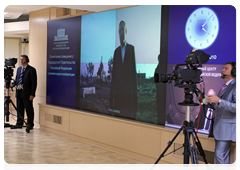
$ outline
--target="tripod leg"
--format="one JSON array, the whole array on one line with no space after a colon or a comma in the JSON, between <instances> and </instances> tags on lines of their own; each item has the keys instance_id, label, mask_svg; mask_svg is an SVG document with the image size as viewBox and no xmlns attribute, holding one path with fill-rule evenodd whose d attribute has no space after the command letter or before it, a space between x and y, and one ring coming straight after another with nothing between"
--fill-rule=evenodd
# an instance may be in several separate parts
<instances>
[{"instance_id":1,"label":"tripod leg","mask_svg":"<svg viewBox=\"0 0 240 170\"><path fill-rule=\"evenodd\" d=\"M163 156L164 158L164 155L169 148L177 137L182 130L183 128L182 126L177 133L172 140L173 141L169 141L168 144L168 145L159 157L154 164L157 164L160 160Z\"/></svg>"},{"instance_id":2,"label":"tripod leg","mask_svg":"<svg viewBox=\"0 0 240 170\"><path fill-rule=\"evenodd\" d=\"M10 115L9 108L9 99L7 99L4 103L5 108L4 109L4 123L5 121L5 115L6 117L6 122L9 122L9 113Z\"/></svg>"},{"instance_id":3,"label":"tripod leg","mask_svg":"<svg viewBox=\"0 0 240 170\"><path fill-rule=\"evenodd\" d=\"M189 162L189 156L191 155L192 164L199 164L198 157L197 149L198 148L200 154L203 158L205 163L207 164L207 162L205 154L198 137L197 136L194 127L193 128L192 123L191 121L189 125L188 122L184 122L184 126L185 124L186 126L184 129L185 140L184 147L184 164L188 164ZM192 135L192 141L193 145L191 148L190 138ZM195 138L196 136L197 141L195 144ZM195 133L195 136L194 135ZM196 147L197 145L197 148Z\"/></svg>"},{"instance_id":4,"label":"tripod leg","mask_svg":"<svg viewBox=\"0 0 240 170\"><path fill-rule=\"evenodd\" d=\"M189 164L189 157L191 154L191 149L190 151L191 146L189 138L189 134L190 135L187 129L187 127L185 127L184 134L184 140L185 140L183 145L184 147L184 154L183 152L184 156L184 164Z\"/></svg>"},{"instance_id":5,"label":"tripod leg","mask_svg":"<svg viewBox=\"0 0 240 170\"><path fill-rule=\"evenodd\" d=\"M192 163L194 164L198 164L199 162L198 161L197 148L196 150L195 139L193 133L191 133L193 142L193 147L191 147L191 151L192 161L193 159Z\"/></svg>"},{"instance_id":6,"label":"tripod leg","mask_svg":"<svg viewBox=\"0 0 240 170\"><path fill-rule=\"evenodd\" d=\"M23 116L22 118L22 116L18 114L18 110L14 103L13 103L11 99L10 100L9 98L10 102L17 112L17 116L19 116L23 121L26 125L27 130L26 128L27 133L31 132L30 131L30 125L28 125L26 121L25 121Z\"/></svg>"},{"instance_id":7,"label":"tripod leg","mask_svg":"<svg viewBox=\"0 0 240 170\"><path fill-rule=\"evenodd\" d=\"M8 123L5 122L9 122L9 116L11 113L9 111L9 105L10 99L9 101L9 96L5 96L4 107L4 128L8 127L12 127L12 125Z\"/></svg>"},{"instance_id":8,"label":"tripod leg","mask_svg":"<svg viewBox=\"0 0 240 170\"><path fill-rule=\"evenodd\" d=\"M191 124L191 121L190 124L188 122L184 122L184 123L186 126L184 129L185 140L184 145L184 164L189 164L189 156L191 156L192 165L193 164L198 164L198 157L195 144L195 139L193 134L194 130L194 128ZM193 146L191 146L191 141L190 139L192 136Z\"/></svg>"},{"instance_id":9,"label":"tripod leg","mask_svg":"<svg viewBox=\"0 0 240 170\"><path fill-rule=\"evenodd\" d=\"M208 165L206 158L206 156L203 149L199 139L197 135L196 134L194 127L193 130L197 139L197 142L196 143L199 153L202 157L206 165L207 163Z\"/></svg>"},{"instance_id":10,"label":"tripod leg","mask_svg":"<svg viewBox=\"0 0 240 170\"><path fill-rule=\"evenodd\" d=\"M17 109L15 105L12 101L11 98L10 100L9 98L10 102L16 111L17 111Z\"/></svg>"}]
</instances>

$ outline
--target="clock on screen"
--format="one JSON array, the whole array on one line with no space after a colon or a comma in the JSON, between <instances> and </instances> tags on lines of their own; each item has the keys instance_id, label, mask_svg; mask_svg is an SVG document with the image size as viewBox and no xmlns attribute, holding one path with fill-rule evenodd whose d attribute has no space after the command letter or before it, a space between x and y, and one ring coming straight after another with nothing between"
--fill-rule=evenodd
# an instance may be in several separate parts
<instances>
[{"instance_id":1,"label":"clock on screen","mask_svg":"<svg viewBox=\"0 0 240 170\"><path fill-rule=\"evenodd\" d=\"M186 38L189 44L194 48L201 49L205 49L211 46L215 41L218 35L219 31L219 20L216 13L211 9L207 7L200 7L193 11L188 18L186 24L185 28L185 32Z\"/></svg>"}]
</instances>

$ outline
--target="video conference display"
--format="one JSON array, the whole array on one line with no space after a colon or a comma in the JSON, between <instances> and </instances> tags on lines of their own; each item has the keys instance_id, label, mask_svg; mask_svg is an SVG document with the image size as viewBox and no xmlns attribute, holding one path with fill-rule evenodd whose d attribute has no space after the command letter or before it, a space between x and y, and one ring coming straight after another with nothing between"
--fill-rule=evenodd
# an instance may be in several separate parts
<instances>
[{"instance_id":1,"label":"video conference display","mask_svg":"<svg viewBox=\"0 0 240 170\"><path fill-rule=\"evenodd\" d=\"M158 57L160 50L161 6L140 6L129 8L116 10L82 16L81 45L80 88L81 99L79 105L80 109L89 110L95 112L117 116L137 120L147 121L152 123L156 123L156 102L154 96L155 85L153 81L154 71L158 62Z\"/></svg>"},{"instance_id":2,"label":"video conference display","mask_svg":"<svg viewBox=\"0 0 240 170\"><path fill-rule=\"evenodd\" d=\"M167 126L174 126L183 123L185 115L178 112L185 112L185 108L178 106L177 102L182 102L184 95L183 89L166 84L157 90L154 80L154 73L160 66L167 67L162 74L172 73L175 64L183 64L187 56L194 47L193 43L198 42L198 48L211 55L211 59L201 68L203 72L203 77L205 81L205 90L212 88L218 90L222 85L223 80L219 76L224 64L229 61L236 61L236 12L233 6L201 6L164 6L155 5L151 6L139 6L91 14L48 22L48 48L47 79L47 104L51 104L71 108L89 111L100 114L108 115L156 124L159 124L159 119L165 120ZM196 119L199 108L192 108L192 120ZM223 13L227 11L231 19L227 19ZM231 33L225 34L227 27ZM166 105L156 101L166 101ZM168 34L161 32L168 29ZM207 13L202 16L202 11ZM213 77L216 84L212 83ZM206 46L205 41L209 43ZM164 22L169 18L168 22ZM200 29L196 29L199 25ZM176 105L173 102L175 99ZM192 40L194 37L196 41ZM160 114L164 116L159 117Z\"/></svg>"}]
</instances>

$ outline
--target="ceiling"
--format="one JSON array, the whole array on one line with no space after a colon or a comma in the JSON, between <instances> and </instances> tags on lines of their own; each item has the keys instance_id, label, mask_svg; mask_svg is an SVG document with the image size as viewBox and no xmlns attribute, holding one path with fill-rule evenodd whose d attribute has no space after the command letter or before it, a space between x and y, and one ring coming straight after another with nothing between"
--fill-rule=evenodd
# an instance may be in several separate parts
<instances>
[{"instance_id":1,"label":"ceiling","mask_svg":"<svg viewBox=\"0 0 240 170\"><path fill-rule=\"evenodd\" d=\"M8 5L4 10L4 23L13 23L23 21L28 21L29 19L29 12L40 10L46 8L53 7L57 7L73 9L84 10L96 12L99 12L114 9L126 7L131 6L129 5ZM22 33L20 32L16 33L20 36L22 36L26 37L26 34L28 37L28 33L24 32ZM5 33L5 35L10 36L8 31L8 33ZM13 36L17 35L13 33L15 35L11 35Z\"/></svg>"},{"instance_id":2,"label":"ceiling","mask_svg":"<svg viewBox=\"0 0 240 170\"><path fill-rule=\"evenodd\" d=\"M22 15L28 15L29 13L29 12L38 10L51 7L57 7L73 9L84 10L98 12L108 10L125 7L130 6L128 5L10 5L5 8L4 13L8 13L4 15L4 19L6 20L14 19L12 20L17 19Z\"/></svg>"}]
</instances>

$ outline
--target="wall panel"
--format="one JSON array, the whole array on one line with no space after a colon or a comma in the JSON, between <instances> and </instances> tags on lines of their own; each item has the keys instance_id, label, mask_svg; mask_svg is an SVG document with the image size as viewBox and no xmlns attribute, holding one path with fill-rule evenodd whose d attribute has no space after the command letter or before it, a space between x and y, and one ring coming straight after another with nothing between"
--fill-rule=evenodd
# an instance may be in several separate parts
<instances>
[{"instance_id":1,"label":"wall panel","mask_svg":"<svg viewBox=\"0 0 240 170\"><path fill-rule=\"evenodd\" d=\"M53 133L72 139L81 141L116 152L138 159L147 163L154 163L167 146L168 142L172 140L177 133L177 129L168 128L163 126L154 125L141 122L135 122L130 120L106 116L83 111L81 111L42 104L40 104L40 121L41 129ZM204 150L207 155L206 160L214 160L210 157L214 154L215 143L213 138L208 138L206 135L200 134L198 136ZM179 151L162 158L159 164L183 164L183 150ZM166 154L182 146L184 142L184 136L182 131L168 150ZM62 117L62 125L48 121L46 117L47 114L58 115ZM232 164L236 159L236 144L232 142L230 161ZM200 155L199 157L199 163L203 164L204 162L200 160ZM210 164L215 162L209 162Z\"/></svg>"}]
</instances>

